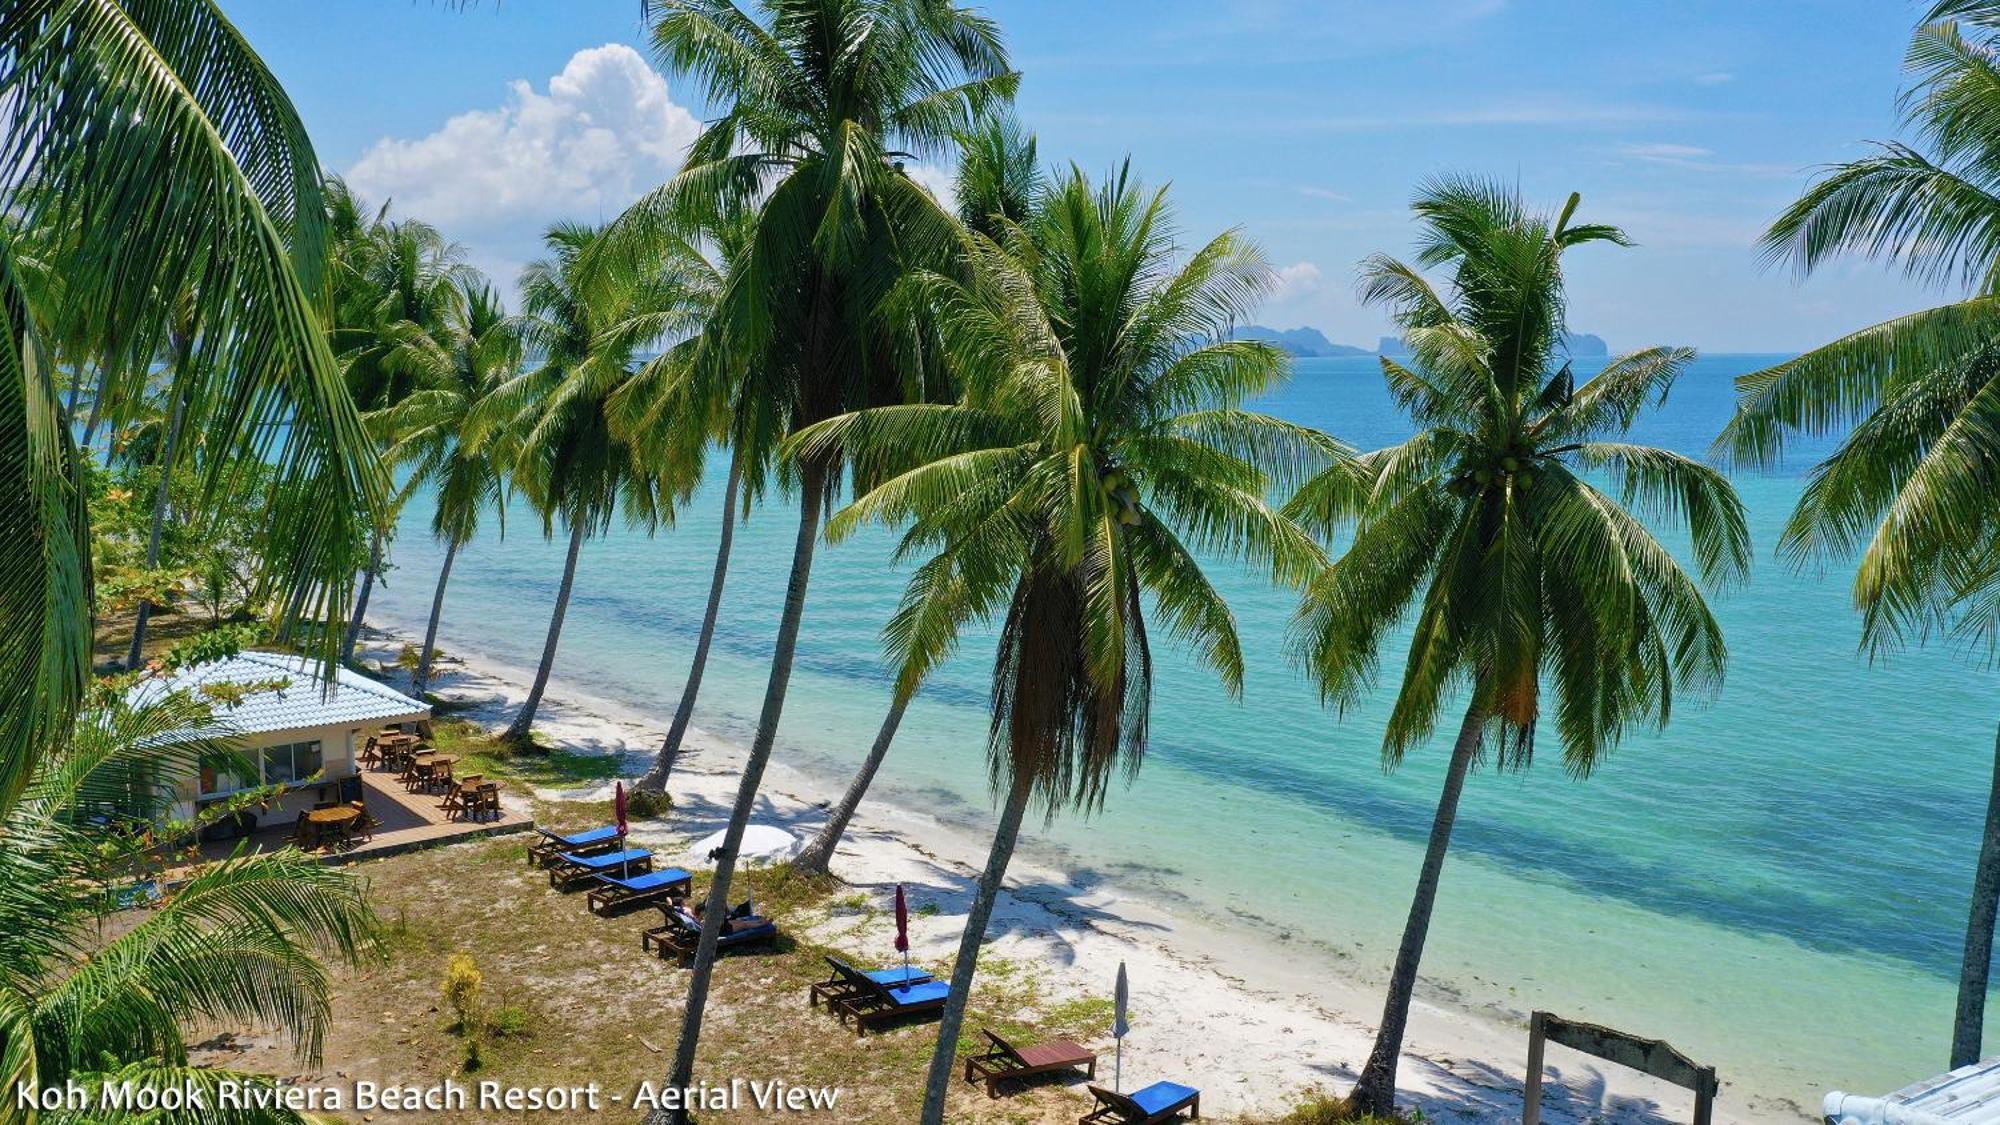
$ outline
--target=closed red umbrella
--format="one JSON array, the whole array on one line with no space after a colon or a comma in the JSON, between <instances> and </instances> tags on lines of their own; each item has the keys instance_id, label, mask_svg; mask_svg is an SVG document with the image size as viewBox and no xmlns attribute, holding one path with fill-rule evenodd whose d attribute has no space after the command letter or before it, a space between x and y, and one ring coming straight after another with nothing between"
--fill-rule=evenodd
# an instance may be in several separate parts
<instances>
[{"instance_id":1,"label":"closed red umbrella","mask_svg":"<svg viewBox=\"0 0 2000 1125\"><path fill-rule=\"evenodd\" d=\"M628 832L626 791L621 780L615 784L614 797L614 810L616 830L619 837L622 851L623 842ZM622 877L629 878L629 859L621 863Z\"/></svg>"},{"instance_id":2,"label":"closed red umbrella","mask_svg":"<svg viewBox=\"0 0 2000 1125\"><path fill-rule=\"evenodd\" d=\"M896 886L895 905L896 935L895 948L904 955L904 964L907 978L909 944L908 929L909 922L905 887L900 883Z\"/></svg>"}]
</instances>

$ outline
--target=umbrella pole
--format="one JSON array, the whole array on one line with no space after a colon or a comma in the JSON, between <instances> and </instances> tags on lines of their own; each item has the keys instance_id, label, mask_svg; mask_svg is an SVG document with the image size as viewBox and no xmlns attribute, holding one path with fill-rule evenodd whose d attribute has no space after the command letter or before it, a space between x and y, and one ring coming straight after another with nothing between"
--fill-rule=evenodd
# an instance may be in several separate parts
<instances>
[{"instance_id":1,"label":"umbrella pole","mask_svg":"<svg viewBox=\"0 0 2000 1125\"><path fill-rule=\"evenodd\" d=\"M1122 1037L1116 1040L1116 1051L1114 1059L1114 1092L1122 1092Z\"/></svg>"}]
</instances>

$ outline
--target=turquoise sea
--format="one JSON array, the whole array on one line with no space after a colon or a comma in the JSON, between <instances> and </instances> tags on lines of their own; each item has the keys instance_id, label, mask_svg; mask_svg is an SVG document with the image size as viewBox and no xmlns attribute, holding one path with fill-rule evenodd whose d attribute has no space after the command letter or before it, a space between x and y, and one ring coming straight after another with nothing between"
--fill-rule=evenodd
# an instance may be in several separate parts
<instances>
[{"instance_id":1,"label":"turquoise sea","mask_svg":"<svg viewBox=\"0 0 2000 1125\"><path fill-rule=\"evenodd\" d=\"M1468 786L1424 967L1432 996L1449 987L1467 1004L1522 1013L1537 1006L1667 1039L1746 1085L1812 1106L1830 1086L1879 1093L1943 1069L1966 902L2000 713L2000 676L1947 645L1869 663L1859 652L1847 568L1800 575L1775 557L1775 542L1809 463L1804 457L1784 472L1738 478L1760 552L1751 582L1718 600L1731 651L1727 684L1712 705L1681 707L1667 732L1632 737L1586 782L1564 776L1553 748L1526 773L1478 773ZM1283 658L1292 598L1227 567L1223 574L1252 662L1244 699L1234 702L1195 664L1172 654L1159 661L1152 744L1142 775L1095 819L1060 821L1040 843L1064 849L1080 877L1177 897L1184 909L1315 939L1333 971L1385 977L1439 784L1447 734L1389 774L1377 753L1391 691L1338 719ZM671 530L651 537L621 527L585 548L556 676L667 719L678 697L702 612L719 515L720 472ZM901 588L883 534L821 551L780 750L794 765L838 771L865 752L888 698L876 637ZM439 643L523 668L537 659L563 555L520 509L459 556ZM975 637L921 696L883 773L891 795L985 817L984 704L990 645ZM760 698L795 521L775 504L743 526L697 724L747 740ZM1263 408L1370 448L1404 436L1372 358L1308 359ZM1781 357L1722 355L1698 360L1640 438L1702 454L1730 412L1732 377ZM421 627L440 555L419 502L407 514L372 615L396 626Z\"/></svg>"}]
</instances>

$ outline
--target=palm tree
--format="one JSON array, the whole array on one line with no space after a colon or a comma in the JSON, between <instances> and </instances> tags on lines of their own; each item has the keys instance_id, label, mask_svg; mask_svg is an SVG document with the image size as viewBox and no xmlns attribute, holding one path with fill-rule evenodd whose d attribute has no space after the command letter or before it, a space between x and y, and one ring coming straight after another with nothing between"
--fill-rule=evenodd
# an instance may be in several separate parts
<instances>
[{"instance_id":1,"label":"palm tree","mask_svg":"<svg viewBox=\"0 0 2000 1125\"><path fill-rule=\"evenodd\" d=\"M1034 135L1024 131L1010 115L994 113L957 137L960 151L957 184L959 218L967 229L998 240L1011 225L1027 221L1044 187ZM828 814L827 821L794 859L794 869L809 873L826 872L846 830L885 759L908 706L921 685L910 685L906 691L899 683L877 735L853 780Z\"/></svg>"},{"instance_id":2,"label":"palm tree","mask_svg":"<svg viewBox=\"0 0 2000 1125\"><path fill-rule=\"evenodd\" d=\"M1555 217L1529 211L1516 194L1491 182L1449 178L1426 185L1413 205L1422 231L1414 265L1377 255L1361 267L1363 301L1388 306L1412 348L1413 365L1381 360L1391 393L1419 429L1408 441L1363 457L1361 474L1332 473L1304 487L1286 510L1327 535L1352 528L1350 547L1311 587L1299 613L1297 647L1324 698L1345 711L1375 681L1382 642L1414 610L1414 633L1382 747L1390 769L1433 733L1442 708L1459 699L1464 707L1373 1049L1349 1101L1354 1112L1392 1113L1401 1040L1466 774L1488 750L1501 768L1525 768L1532 759L1545 680L1567 771L1585 777L1634 722L1667 723L1677 693L1719 688L1725 661L1723 638L1696 584L1639 517L1688 528L1696 571L1711 584L1746 575L1751 546L1741 506L1725 476L1696 460L1620 440L1647 405L1662 399L1693 352L1655 347L1617 357L1580 386L1559 351L1565 312L1563 255L1576 245L1628 242L1615 227L1575 222L1576 194ZM1450 271L1447 286L1435 289L1423 269Z\"/></svg>"},{"instance_id":3,"label":"palm tree","mask_svg":"<svg viewBox=\"0 0 2000 1125\"><path fill-rule=\"evenodd\" d=\"M366 210L341 180L330 181L330 228L342 237L333 254L334 291L332 337L352 395L360 409L379 412L394 406L415 390L418 369L400 360L409 331L440 333L465 314L461 307L474 277L461 260L461 251L435 228L419 220L388 220L386 203L370 222L356 221ZM369 538L368 557L340 655L343 663L352 659L374 584L382 569L385 540L396 517L393 507L381 512Z\"/></svg>"},{"instance_id":4,"label":"palm tree","mask_svg":"<svg viewBox=\"0 0 2000 1125\"><path fill-rule=\"evenodd\" d=\"M291 1040L302 1063L316 1065L330 1018L330 958L355 963L371 949L376 925L358 878L291 849L238 855L199 867L173 893L138 908L139 921L105 939L107 918L131 909L136 872L155 870L165 858L148 830L175 799L174 782L204 762L238 757L227 739L188 736L227 722L193 697L140 687L131 699L113 683L97 693L67 743L40 760L21 797L0 820L8 846L0 851L0 1077L11 1091L129 1081L141 1089L165 1090L190 1084L211 1094L227 1079L268 1086L273 1081L189 1064L189 1033L222 1020L275 1028ZM233 1122L303 1122L303 1116L283 1110L237 1112L214 1104L200 1119ZM91 1111L41 1113L46 1122L153 1120L149 1115Z\"/></svg>"},{"instance_id":5,"label":"palm tree","mask_svg":"<svg viewBox=\"0 0 2000 1125\"><path fill-rule=\"evenodd\" d=\"M482 513L490 508L503 523L507 460L513 454L500 439L476 449L460 439L481 403L517 373L522 353L516 329L489 283L467 278L459 282L462 292L445 324L432 332L407 321L387 366L413 374L418 388L371 418L390 438L386 459L392 465L410 467L405 493L428 487L436 492L431 534L446 545L419 659L412 683L420 697L428 688L446 588L457 553L476 535Z\"/></svg>"},{"instance_id":6,"label":"palm tree","mask_svg":"<svg viewBox=\"0 0 2000 1125\"><path fill-rule=\"evenodd\" d=\"M469 445L478 454L500 443L515 450L510 476L542 518L545 537L559 524L569 533L565 564L542 655L528 697L502 737L526 744L553 666L583 540L605 531L621 508L629 525L651 529L672 520L672 504L693 482L653 470L611 432L607 402L633 375L634 355L653 338L631 327L640 312L669 303L657 275L604 276L590 253L597 229L573 224L555 224L544 235L551 256L530 264L519 279L523 312L516 322L522 344L542 362L494 389L471 417Z\"/></svg>"},{"instance_id":7,"label":"palm tree","mask_svg":"<svg viewBox=\"0 0 2000 1125\"><path fill-rule=\"evenodd\" d=\"M1010 97L1016 84L996 27L984 17L943 0L761 0L762 21L727 0L652 0L654 50L670 70L694 76L721 113L694 143L683 171L627 214L664 216L685 231L761 200L747 261L717 308L723 337L741 360L728 368L757 383L736 400L741 415L734 431L747 480L764 480L776 441L790 431L847 410L919 395L878 314L883 299L907 264L950 253L953 224L933 198L902 173L903 153L937 152L987 104ZM709 983L738 847L761 784L781 718L823 506L838 481L838 461L816 456L799 462L793 484L800 499L799 526L764 702L716 867L670 1083L682 1088L691 1081Z\"/></svg>"},{"instance_id":8,"label":"palm tree","mask_svg":"<svg viewBox=\"0 0 2000 1125\"><path fill-rule=\"evenodd\" d=\"M1000 222L1000 237L966 233L970 279L918 273L905 291L933 312L943 351L966 389L962 404L889 406L852 413L804 430L791 446L803 458L835 447L891 476L837 515L827 529L836 540L868 520L905 527L898 554L924 556L885 635L904 691L954 651L964 622L1002 617L994 674L988 765L1003 811L970 909L929 1074L923 1122L939 1124L981 942L1027 810L1100 807L1114 774L1136 772L1147 741L1153 659L1145 604L1238 694L1245 664L1230 608L1204 575L1203 557L1230 556L1257 561L1281 580L1303 584L1326 563L1310 535L1266 506L1266 492L1347 460L1345 451L1326 436L1239 407L1283 378L1287 360L1269 345L1228 339L1229 329L1269 287L1272 276L1261 256L1234 233L1223 233L1181 263L1164 192L1147 194L1122 169L1099 187L1075 170L1063 175L1025 226Z\"/></svg>"},{"instance_id":9,"label":"palm tree","mask_svg":"<svg viewBox=\"0 0 2000 1125\"><path fill-rule=\"evenodd\" d=\"M722 522L707 601L684 688L654 763L635 785L638 790L664 794L688 731L716 629L743 488L745 441L731 438L739 423L750 423L756 411L737 407L750 384L732 366L740 360L724 338L718 307L734 272L743 268L754 228L751 214L732 213L702 227L692 239L641 212L620 218L599 242L603 256L629 271L643 264L672 278L677 300L643 315L638 323L658 335L683 337L651 360L610 399L612 435L635 446L643 460L679 476L697 478L705 466L711 441L721 441L730 451L722 503Z\"/></svg>"},{"instance_id":10,"label":"palm tree","mask_svg":"<svg viewBox=\"0 0 2000 1125\"><path fill-rule=\"evenodd\" d=\"M148 570L158 567L170 494L189 404L181 392L187 381L186 368L196 360L192 320L193 295L184 294L171 305L174 324L170 326L163 359L168 376L165 388L167 401L163 404L166 428L155 461L160 475L156 486L144 564ZM153 604L150 598L141 598L136 608L133 633L125 662L126 669L135 669L140 665Z\"/></svg>"},{"instance_id":11,"label":"palm tree","mask_svg":"<svg viewBox=\"0 0 2000 1125\"><path fill-rule=\"evenodd\" d=\"M1993 424L2000 395L2000 137L1988 124L2000 111L1999 4L1954 0L1936 4L1914 35L1906 60L1913 81L1903 105L1923 148L1884 143L1870 156L1833 167L1775 221L1763 239L1769 258L1793 262L1803 277L1839 254L1858 252L1891 260L1919 279L1964 285L1971 293L1963 300L1874 325L1787 362L1738 379L1739 411L1717 445L1741 462L1763 466L1781 459L1788 436L1844 434L1836 450L1815 468L1780 540L1780 554L1803 568L1860 556L1853 594L1862 614L1862 644L1872 658L1906 642L1954 632L1991 652L2000 618L2000 571L1991 545L2000 520L1991 482L2000 454ZM2000 744L1996 744L1995 779L1971 896L1950 1057L1953 1069L1980 1058L2000 880Z\"/></svg>"},{"instance_id":12,"label":"palm tree","mask_svg":"<svg viewBox=\"0 0 2000 1125\"><path fill-rule=\"evenodd\" d=\"M273 463L283 487L258 551L260 600L275 600L288 625L306 617L338 618L351 592L352 573L332 547L355 537L384 494L382 479L323 332L316 305L325 290L325 241L319 170L306 134L284 92L212 0L166 5L114 0L6 0L0 20L0 164L11 170L0 186L0 210L15 221L0 232L0 618L9 624L0 639L0 810L20 791L39 756L61 742L87 683L91 639L88 537L81 464L66 426L45 341L90 340L101 389L92 413L137 401L165 335L157 294L195 292L207 361L194 365L176 396L200 407L184 423L211 448L204 499L189 515L198 525L217 502L233 464ZM61 309L37 308L21 283L14 230L71 231L54 245L65 300ZM329 628L320 655L334 659L339 632Z\"/></svg>"}]
</instances>

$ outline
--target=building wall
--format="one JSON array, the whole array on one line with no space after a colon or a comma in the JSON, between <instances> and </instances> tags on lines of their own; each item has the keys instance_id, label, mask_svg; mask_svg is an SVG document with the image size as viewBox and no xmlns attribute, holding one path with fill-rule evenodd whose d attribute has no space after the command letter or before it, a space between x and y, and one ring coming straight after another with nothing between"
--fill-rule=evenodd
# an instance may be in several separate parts
<instances>
[{"instance_id":1,"label":"building wall","mask_svg":"<svg viewBox=\"0 0 2000 1125\"><path fill-rule=\"evenodd\" d=\"M321 742L322 770L319 780L293 788L255 812L259 828L289 825L321 800L338 799L340 781L358 774L357 758L368 731L383 725L379 719L360 726L350 725L317 726L249 735L240 740L243 754L262 765L264 748L286 744L315 741ZM199 797L200 779L196 776L185 779L180 788L182 798L174 814L183 820L194 816Z\"/></svg>"}]
</instances>

